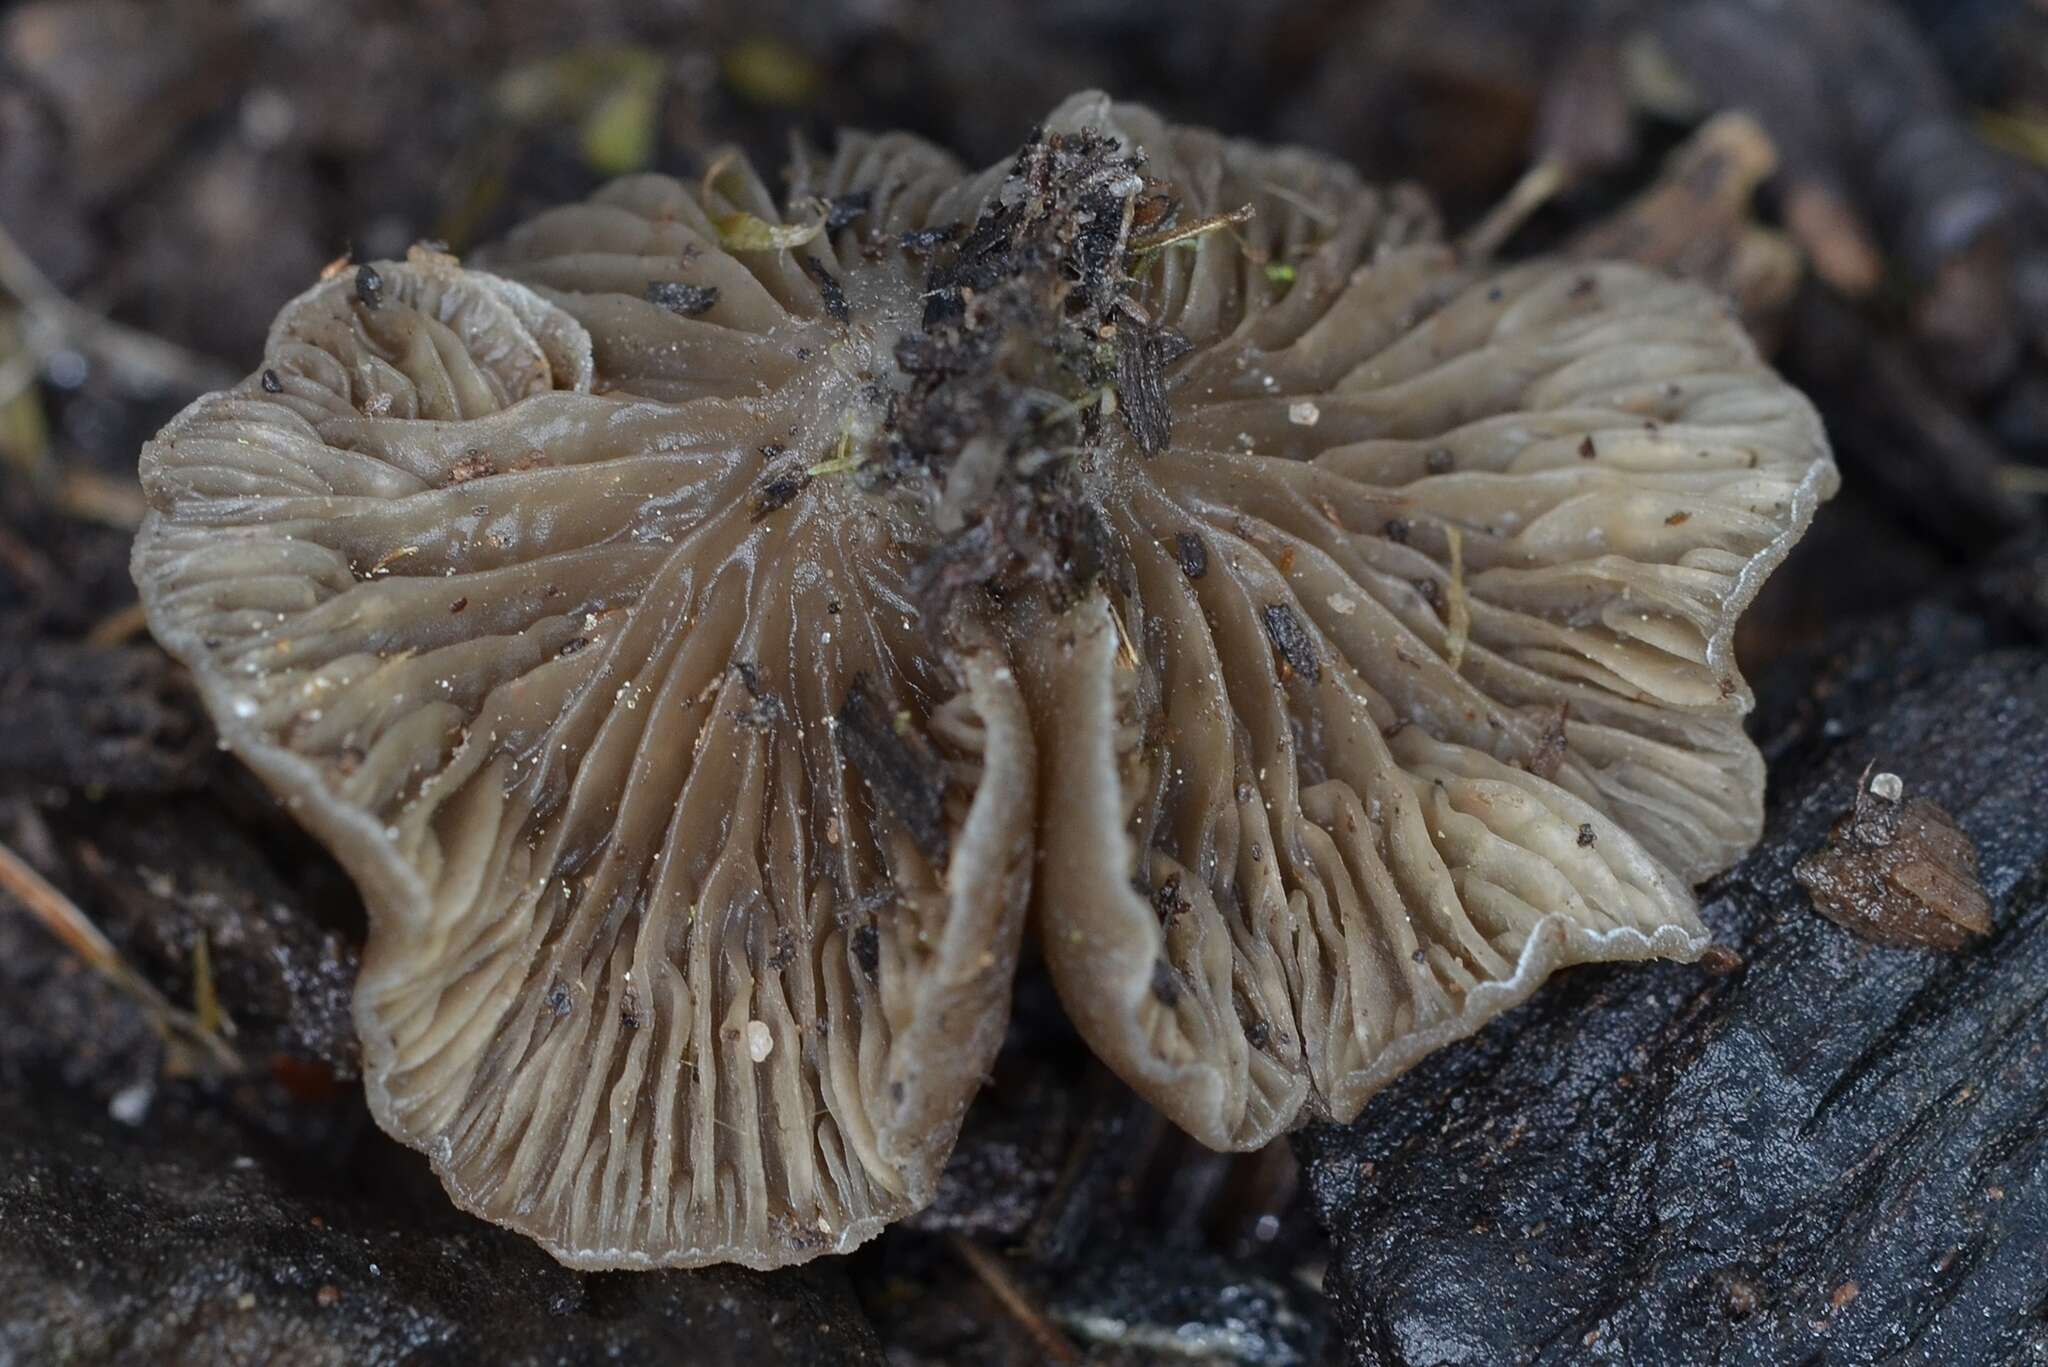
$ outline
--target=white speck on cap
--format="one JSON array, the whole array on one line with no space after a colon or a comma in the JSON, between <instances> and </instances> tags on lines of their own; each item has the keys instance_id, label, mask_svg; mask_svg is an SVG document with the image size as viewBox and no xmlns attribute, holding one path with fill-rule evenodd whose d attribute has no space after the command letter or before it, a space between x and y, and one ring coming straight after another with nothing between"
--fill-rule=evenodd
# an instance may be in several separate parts
<instances>
[{"instance_id":1,"label":"white speck on cap","mask_svg":"<svg viewBox=\"0 0 2048 1367\"><path fill-rule=\"evenodd\" d=\"M1308 400L1298 400L1290 405L1288 412L1289 421L1297 425L1306 426L1315 426L1320 418L1320 409L1315 402Z\"/></svg>"},{"instance_id":2,"label":"white speck on cap","mask_svg":"<svg viewBox=\"0 0 2048 1367\"><path fill-rule=\"evenodd\" d=\"M1873 776L1869 783L1869 791L1875 796L1887 801L1896 803L1901 800L1903 793L1903 782L1899 775L1884 771Z\"/></svg>"},{"instance_id":3,"label":"white speck on cap","mask_svg":"<svg viewBox=\"0 0 2048 1367\"><path fill-rule=\"evenodd\" d=\"M767 1023L760 1020L749 1020L746 1029L747 1044L750 1057L756 1063L764 1062L772 1053L774 1045L773 1035Z\"/></svg>"}]
</instances>

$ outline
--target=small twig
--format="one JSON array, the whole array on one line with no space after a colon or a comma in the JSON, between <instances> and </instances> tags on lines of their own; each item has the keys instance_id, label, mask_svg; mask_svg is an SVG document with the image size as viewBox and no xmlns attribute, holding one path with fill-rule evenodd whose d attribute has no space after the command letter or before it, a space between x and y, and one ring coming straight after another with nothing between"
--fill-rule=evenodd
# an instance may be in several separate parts
<instances>
[{"instance_id":1,"label":"small twig","mask_svg":"<svg viewBox=\"0 0 2048 1367\"><path fill-rule=\"evenodd\" d=\"M1249 203L1235 210L1209 216L1151 234L1131 239L1127 247L1131 253L1140 256L1163 248L1194 239L1219 229L1230 228L1248 221L1255 215L1255 207Z\"/></svg>"},{"instance_id":2,"label":"small twig","mask_svg":"<svg viewBox=\"0 0 2048 1367\"><path fill-rule=\"evenodd\" d=\"M193 947L194 1019L199 1029L209 1037L217 1037L227 1032L231 1027L220 1005L211 960L209 941L202 926L197 930Z\"/></svg>"},{"instance_id":3,"label":"small twig","mask_svg":"<svg viewBox=\"0 0 2048 1367\"><path fill-rule=\"evenodd\" d=\"M83 639L87 646L99 649L106 649L121 645L141 632L146 625L146 615L140 602L130 604L107 615L90 628Z\"/></svg>"},{"instance_id":4,"label":"small twig","mask_svg":"<svg viewBox=\"0 0 2048 1367\"><path fill-rule=\"evenodd\" d=\"M0 568L11 572L30 588L37 591L46 590L51 583L53 571L47 560L37 551L17 537L6 527L0 525Z\"/></svg>"},{"instance_id":5,"label":"small twig","mask_svg":"<svg viewBox=\"0 0 2048 1367\"><path fill-rule=\"evenodd\" d=\"M1538 163L1525 173L1505 198L1497 205L1467 234L1458 246L1461 260L1487 261L1539 209L1565 187L1570 178L1569 168L1561 161L1547 160Z\"/></svg>"},{"instance_id":6,"label":"small twig","mask_svg":"<svg viewBox=\"0 0 2048 1367\"><path fill-rule=\"evenodd\" d=\"M36 386L43 362L30 342L21 311L0 301L0 467L10 467L27 477L40 480L47 475L49 438L46 417Z\"/></svg>"},{"instance_id":7,"label":"small twig","mask_svg":"<svg viewBox=\"0 0 2048 1367\"><path fill-rule=\"evenodd\" d=\"M51 349L46 337L53 334L98 357L130 388L153 389L168 387L201 390L225 387L236 378L232 367L149 333L113 321L74 302L57 288L4 228L0 226L0 287L19 302L27 318L25 353L37 368Z\"/></svg>"},{"instance_id":8,"label":"small twig","mask_svg":"<svg viewBox=\"0 0 2048 1367\"><path fill-rule=\"evenodd\" d=\"M950 1241L957 1255L982 1282L1005 1310L1017 1321L1048 1361L1062 1363L1080 1363L1082 1357L1060 1330L1047 1319L1010 1275L999 1259L965 1236L954 1233Z\"/></svg>"},{"instance_id":9,"label":"small twig","mask_svg":"<svg viewBox=\"0 0 2048 1367\"><path fill-rule=\"evenodd\" d=\"M138 528L148 511L147 501L135 478L117 478L82 469L68 469L61 476L55 492L54 505L65 515L131 533Z\"/></svg>"},{"instance_id":10,"label":"small twig","mask_svg":"<svg viewBox=\"0 0 2048 1367\"><path fill-rule=\"evenodd\" d=\"M242 1061L220 1033L206 1029L196 1016L172 1004L163 994L126 963L109 940L72 901L5 845L0 843L0 889L8 893L80 959L136 1000L163 1032L199 1046L224 1068L238 1072Z\"/></svg>"},{"instance_id":11,"label":"small twig","mask_svg":"<svg viewBox=\"0 0 2048 1367\"><path fill-rule=\"evenodd\" d=\"M2048 468L2044 468L2014 464L2004 464L1997 469L1998 482L2007 490L2016 494L2048 496Z\"/></svg>"},{"instance_id":12,"label":"small twig","mask_svg":"<svg viewBox=\"0 0 2048 1367\"><path fill-rule=\"evenodd\" d=\"M34 383L41 367L42 359L34 350L27 346L25 338L23 348L0 363L0 408L4 408L30 389Z\"/></svg>"}]
</instances>

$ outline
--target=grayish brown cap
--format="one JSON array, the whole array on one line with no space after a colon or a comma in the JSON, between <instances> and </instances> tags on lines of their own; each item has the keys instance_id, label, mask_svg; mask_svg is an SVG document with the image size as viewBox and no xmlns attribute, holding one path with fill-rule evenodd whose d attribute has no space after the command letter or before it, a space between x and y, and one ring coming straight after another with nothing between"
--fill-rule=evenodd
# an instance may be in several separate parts
<instances>
[{"instance_id":1,"label":"grayish brown cap","mask_svg":"<svg viewBox=\"0 0 2048 1367\"><path fill-rule=\"evenodd\" d=\"M925 1200L1001 1034L1028 883L1033 752L1008 666L965 634L934 647L909 611L891 508L828 491L761 518L764 446L799 470L830 455L849 373L867 354L819 316L812 282L769 254L755 275L724 253L681 187L665 181L621 184L607 199L543 223L593 247L557 272L597 274L640 249L630 297L589 284L569 307L431 253L345 272L286 307L257 378L192 405L144 451L143 478L154 509L136 547L135 571L158 639L193 666L225 739L338 855L364 890L373 923L355 1003L373 1112L388 1131L427 1152L456 1200L585 1268L737 1261L764 1267L850 1247ZM705 272L721 294L706 318L684 317L644 295L679 266ZM854 359L802 367L797 347Z\"/></svg>"},{"instance_id":2,"label":"grayish brown cap","mask_svg":"<svg viewBox=\"0 0 2048 1367\"><path fill-rule=\"evenodd\" d=\"M1176 357L1146 372L1172 422L1096 425L1069 483L1102 532L1103 566L1051 591L967 594L921 618L920 557L964 503L894 496L857 467L892 438L902 341L927 333L932 244L906 251L901 233L977 223L1029 196L1007 164L973 176L914 138L848 136L827 160L801 155L786 211L744 163L720 162L701 185L641 176L536 219L468 269L433 253L340 274L286 307L257 377L190 407L146 451L136 575L157 638L193 667L226 740L346 863L373 914L356 1009L377 1120L429 1155L457 1201L586 1267L789 1262L854 1244L926 1200L999 1037L1027 900L1066 1006L1100 1055L1191 1133L1215 1147L1250 1147L1312 1115L1349 1117L1392 1075L1522 999L1563 963L1697 953L1706 943L1688 888L1756 838L1763 780L1730 650L1734 620L1835 482L1818 423L1710 295L1627 265L1467 266L1441 242L1428 205L1311 154L1234 143L1086 95L1054 113L1053 130L1102 129L1143 152L1187 224L1252 205L1250 220L1132 251L1138 176L1112 168L1118 264L1136 284L1103 344Z\"/></svg>"},{"instance_id":3,"label":"grayish brown cap","mask_svg":"<svg viewBox=\"0 0 2048 1367\"><path fill-rule=\"evenodd\" d=\"M1322 159L1229 141L1091 98L1055 118L1115 127L1150 153L1148 173L1184 189L1195 217L1253 203L1243 246L1212 233L1145 276L1154 315L1198 344L1172 375L1173 446L1161 456L1119 463L1111 515L1131 558L1128 577L1067 614L1027 667L1035 712L1058 719L1057 739L1042 738L1038 920L1061 997L1099 1053L1196 1137L1217 1148L1253 1147L1312 1115L1349 1119L1392 1075L1524 999L1556 968L1581 961L1696 956L1708 943L1688 887L1745 851L1760 831L1763 764L1740 726L1751 699L1732 658L1735 619L1837 483L1817 415L1761 361L1723 300L1631 265L1538 262L1497 271L1467 267L1387 197Z\"/></svg>"}]
</instances>

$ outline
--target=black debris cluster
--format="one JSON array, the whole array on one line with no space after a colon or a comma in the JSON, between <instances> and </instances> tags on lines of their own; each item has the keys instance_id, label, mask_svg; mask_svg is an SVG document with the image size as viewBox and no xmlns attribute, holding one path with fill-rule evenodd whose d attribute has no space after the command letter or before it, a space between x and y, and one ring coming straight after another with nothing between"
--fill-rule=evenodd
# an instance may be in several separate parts
<instances>
[{"instance_id":1,"label":"black debris cluster","mask_svg":"<svg viewBox=\"0 0 2048 1367\"><path fill-rule=\"evenodd\" d=\"M1019 151L1003 184L970 225L917 234L901 248L928 256L922 328L899 342L895 360L909 383L892 398L882 459L872 477L928 500L939 536L922 561L916 585L921 605L936 628L961 594L986 591L1004 597L1040 585L1059 603L1079 594L1103 574L1116 554L1086 478L1126 438L1146 455L1164 449L1171 434L1163 371L1189 349L1184 337L1152 324L1134 297L1132 232L1169 219L1173 207L1167 188L1143 175L1143 158L1100 131L1047 132L1040 128Z\"/></svg>"}]
</instances>

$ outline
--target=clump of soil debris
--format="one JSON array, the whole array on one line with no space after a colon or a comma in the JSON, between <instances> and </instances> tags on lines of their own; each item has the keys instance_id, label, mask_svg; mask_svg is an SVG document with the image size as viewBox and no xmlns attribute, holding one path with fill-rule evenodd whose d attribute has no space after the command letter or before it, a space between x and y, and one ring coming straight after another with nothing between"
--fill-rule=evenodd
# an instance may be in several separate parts
<instances>
[{"instance_id":1,"label":"clump of soil debris","mask_svg":"<svg viewBox=\"0 0 2048 1367\"><path fill-rule=\"evenodd\" d=\"M944 537L922 561L915 586L929 622L941 623L957 595L981 588L1003 596L1039 584L1063 600L1078 596L1100 574L1109 552L1103 518L1084 482L1083 471L1104 458L1108 414L1119 410L1137 447L1149 453L1165 447L1169 424L1159 373L1189 347L1176 332L1151 325L1133 296L1128 254L1134 225L1160 225L1175 212L1165 189L1142 176L1143 159L1100 132L1049 133L1037 128L1020 151L1003 184L971 225L909 235L905 249L929 251L921 332L903 337L894 357L910 384L890 399L883 458L871 479L916 490Z\"/></svg>"}]
</instances>

